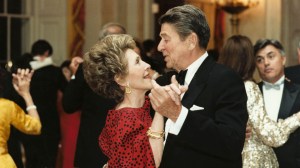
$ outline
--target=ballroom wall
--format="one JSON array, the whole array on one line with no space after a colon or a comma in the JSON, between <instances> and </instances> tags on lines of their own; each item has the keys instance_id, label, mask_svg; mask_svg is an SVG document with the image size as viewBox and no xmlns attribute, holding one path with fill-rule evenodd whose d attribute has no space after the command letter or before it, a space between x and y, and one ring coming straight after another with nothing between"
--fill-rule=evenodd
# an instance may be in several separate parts
<instances>
[{"instance_id":1,"label":"ballroom wall","mask_svg":"<svg viewBox=\"0 0 300 168\"><path fill-rule=\"evenodd\" d=\"M86 35L86 41L84 46L84 50L87 51L90 46L96 41L99 31L104 24L108 22L117 22L125 26L129 34L138 39L143 40L149 38L153 38L154 34L153 20L154 16L152 12L152 0L96 0L98 1L92 0L86 0L86 21L85 25Z\"/></svg>"},{"instance_id":2,"label":"ballroom wall","mask_svg":"<svg viewBox=\"0 0 300 168\"><path fill-rule=\"evenodd\" d=\"M121 0L123 1L115 0L102 0L98 1L90 0L86 0L86 43L85 48L91 44L91 40L95 40L95 33L97 34L103 24L109 21L114 21L119 22L125 26L130 34L142 40L146 38L154 38L154 33L153 24L156 22L153 17L152 6L153 0ZM282 32L282 15L282 7L281 0L259 0L258 6L248 9L239 15L240 21L239 29L241 34L249 36L253 43L260 38L272 38L281 40ZM215 14L210 4L205 6L201 6L207 14L208 21L213 28L214 25L214 18ZM230 22L229 20L231 16L226 13L226 24L225 39L232 35ZM186 0L186 2L197 5L201 5L198 0ZM210 45L210 49L214 47L214 45ZM296 0L291 0L288 2L294 1L298 1Z\"/></svg>"},{"instance_id":3,"label":"ballroom wall","mask_svg":"<svg viewBox=\"0 0 300 168\"><path fill-rule=\"evenodd\" d=\"M259 0L259 4L256 6L245 10L245 11L238 15L239 19L239 34L248 36L251 40L253 42L261 38L268 38L281 39L281 0ZM207 18L212 30L212 34L214 32L213 27L215 24L214 22L216 6L211 0L185 0L189 3L199 7L206 13ZM232 30L231 21L230 23L231 14L225 13L225 31L224 40L233 35ZM211 40L213 42L213 35ZM215 47L213 44L211 47Z\"/></svg>"},{"instance_id":4,"label":"ballroom wall","mask_svg":"<svg viewBox=\"0 0 300 168\"><path fill-rule=\"evenodd\" d=\"M240 14L240 24L239 28L240 34L249 36L253 43L260 38L272 38L279 39L285 47L287 52L287 65L297 65L296 52L297 43L300 39L300 24L299 20L300 12L300 0L291 0L287 1L281 0L259 0L259 5L249 9ZM160 9L159 2L164 0L155 0L157 4L153 6L154 0L89 0L85 0L85 40L83 52L86 52L97 40L99 31L102 25L110 21L118 22L124 25L127 29L129 34L141 40L149 38L155 39L155 25L154 14ZM28 51L33 41L40 37L49 38L50 42L54 44L55 51L54 59L58 65L65 59L68 58L66 41L67 37L67 28L66 15L61 15L67 12L68 7L66 2L55 0L43 0L39 1L33 1L33 13L29 28L30 32L24 41L29 41L23 50ZM232 35L231 30L231 26L229 22L230 15L226 13L225 17L226 23L224 40ZM209 7L204 7L210 25L214 26L214 10ZM186 0L186 2L197 4L201 0ZM214 48L213 40L212 38L209 47ZM48 27L45 23L49 24L54 28ZM53 7L47 10L47 6ZM52 30L60 30L55 33Z\"/></svg>"},{"instance_id":5,"label":"ballroom wall","mask_svg":"<svg viewBox=\"0 0 300 168\"><path fill-rule=\"evenodd\" d=\"M281 0L260 0L258 6L253 7L248 9L239 15L240 21L240 34L247 35L251 40L254 44L258 39L265 38L281 39ZM229 20L230 16L228 14L227 17L227 21L226 38L232 35L231 32L231 26Z\"/></svg>"}]
</instances>

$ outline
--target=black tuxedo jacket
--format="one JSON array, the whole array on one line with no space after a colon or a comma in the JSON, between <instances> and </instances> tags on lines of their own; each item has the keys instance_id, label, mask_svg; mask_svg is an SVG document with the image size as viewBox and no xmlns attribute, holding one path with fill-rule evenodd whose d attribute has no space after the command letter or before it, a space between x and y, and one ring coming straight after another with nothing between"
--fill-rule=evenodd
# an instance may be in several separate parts
<instances>
[{"instance_id":1,"label":"black tuxedo jacket","mask_svg":"<svg viewBox=\"0 0 300 168\"><path fill-rule=\"evenodd\" d=\"M300 84L300 65L294 65L296 66L292 66L285 68L285 76L289 79L294 83Z\"/></svg>"},{"instance_id":2,"label":"black tuxedo jacket","mask_svg":"<svg viewBox=\"0 0 300 168\"><path fill-rule=\"evenodd\" d=\"M299 168L300 166L300 129L298 129L293 133L291 134L287 142L282 146L277 148L273 148L276 154L279 164L280 168ZM278 117L280 119L284 119L300 111L300 86L291 82L287 80L285 80L283 93L280 107ZM259 82L259 87L263 94L262 88L263 82Z\"/></svg>"},{"instance_id":3,"label":"black tuxedo jacket","mask_svg":"<svg viewBox=\"0 0 300 168\"><path fill-rule=\"evenodd\" d=\"M74 167L87 168L98 168L103 166L107 162L107 158L102 152L98 144L98 138L104 126L108 110L112 109L114 107L115 103L111 100L106 99L98 95L92 91L84 79L83 72L81 64L76 74L76 78L70 81L68 85L66 86L63 97L63 108L67 113L71 113L81 109L81 119L77 141L75 157L74 162Z\"/></svg>"},{"instance_id":4,"label":"black tuxedo jacket","mask_svg":"<svg viewBox=\"0 0 300 168\"><path fill-rule=\"evenodd\" d=\"M248 116L246 104L247 97L243 81L235 72L222 65L215 63L212 58L207 57L197 71L190 84L188 90L185 94L182 100L182 104L188 109L195 105L205 108L203 110L193 111L189 110L188 115L178 135L174 135L169 133L166 142L160 167L163 168L224 168L242 168L242 162L241 154L245 138L245 132Z\"/></svg>"}]
</instances>

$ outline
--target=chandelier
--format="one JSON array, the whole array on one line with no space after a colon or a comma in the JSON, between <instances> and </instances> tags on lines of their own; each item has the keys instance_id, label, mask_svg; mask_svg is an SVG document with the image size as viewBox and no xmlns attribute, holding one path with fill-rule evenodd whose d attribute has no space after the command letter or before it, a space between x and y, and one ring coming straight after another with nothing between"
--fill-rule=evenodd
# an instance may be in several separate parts
<instances>
[{"instance_id":1,"label":"chandelier","mask_svg":"<svg viewBox=\"0 0 300 168\"><path fill-rule=\"evenodd\" d=\"M239 19L238 15L249 8L257 6L259 4L259 0L198 0L203 3L207 3L216 4L219 8L232 15L232 16L230 19L231 24L232 28L232 33L235 34L239 34L238 28L239 26Z\"/></svg>"},{"instance_id":2,"label":"chandelier","mask_svg":"<svg viewBox=\"0 0 300 168\"><path fill-rule=\"evenodd\" d=\"M259 4L259 0L215 0L215 3L223 10L228 13L232 15L232 16L230 19L231 24L232 28L232 34L239 34L239 23L240 19L239 19L238 15L247 9L257 6Z\"/></svg>"},{"instance_id":3,"label":"chandelier","mask_svg":"<svg viewBox=\"0 0 300 168\"><path fill-rule=\"evenodd\" d=\"M231 14L239 14L247 9L251 7L254 7L258 5L259 4L259 0L215 0L215 3L219 6L225 11Z\"/></svg>"}]
</instances>

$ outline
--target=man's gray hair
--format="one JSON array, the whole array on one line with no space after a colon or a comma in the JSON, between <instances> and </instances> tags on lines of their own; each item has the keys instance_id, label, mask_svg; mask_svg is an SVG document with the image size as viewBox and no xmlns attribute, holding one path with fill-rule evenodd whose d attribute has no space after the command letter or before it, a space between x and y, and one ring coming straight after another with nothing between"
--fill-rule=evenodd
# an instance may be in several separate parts
<instances>
[{"instance_id":1,"label":"man's gray hair","mask_svg":"<svg viewBox=\"0 0 300 168\"><path fill-rule=\"evenodd\" d=\"M110 23L106 23L102 28L99 33L99 40L103 39L106 36L112 34L125 34L127 33L125 28L120 24L115 22L108 22ZM120 29L116 32L111 32L109 28L112 28L113 27Z\"/></svg>"}]
</instances>

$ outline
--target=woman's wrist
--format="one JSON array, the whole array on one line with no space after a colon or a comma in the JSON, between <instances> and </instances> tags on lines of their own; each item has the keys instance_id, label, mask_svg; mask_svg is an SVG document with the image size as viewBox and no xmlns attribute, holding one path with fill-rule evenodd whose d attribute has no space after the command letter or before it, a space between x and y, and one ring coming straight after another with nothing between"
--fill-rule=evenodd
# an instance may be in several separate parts
<instances>
[{"instance_id":1,"label":"woman's wrist","mask_svg":"<svg viewBox=\"0 0 300 168\"><path fill-rule=\"evenodd\" d=\"M33 104L31 105L27 106L26 110L27 112L34 109L35 110L38 108Z\"/></svg>"},{"instance_id":2,"label":"woman's wrist","mask_svg":"<svg viewBox=\"0 0 300 168\"><path fill-rule=\"evenodd\" d=\"M31 99L31 94L28 92L26 92L22 94L22 96L25 101L29 99Z\"/></svg>"}]
</instances>

